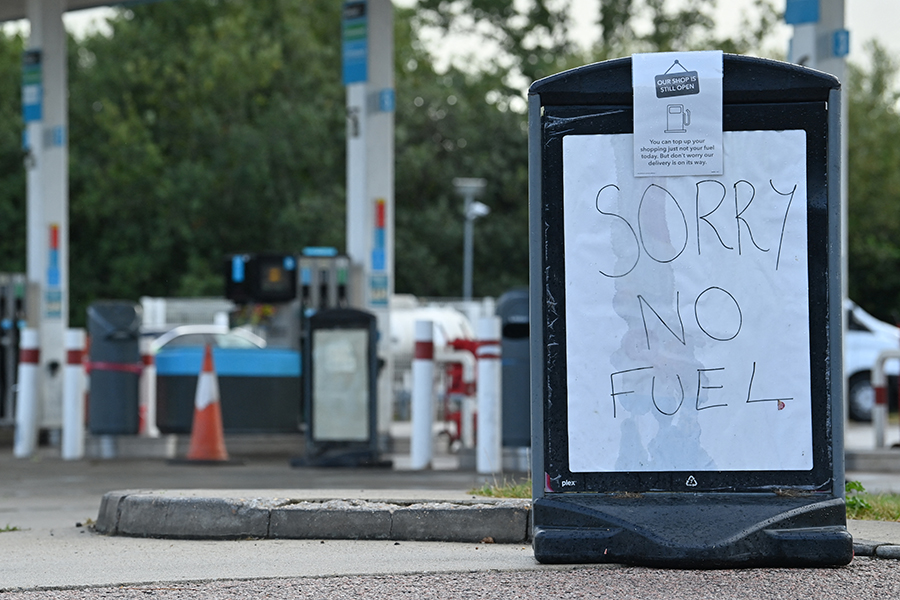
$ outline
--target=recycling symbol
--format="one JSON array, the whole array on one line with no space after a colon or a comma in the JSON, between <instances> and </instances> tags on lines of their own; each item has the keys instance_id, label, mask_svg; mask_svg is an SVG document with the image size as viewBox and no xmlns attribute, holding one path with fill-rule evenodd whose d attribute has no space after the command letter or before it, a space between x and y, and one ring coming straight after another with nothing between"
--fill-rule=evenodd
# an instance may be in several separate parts
<instances>
[{"instance_id":1,"label":"recycling symbol","mask_svg":"<svg viewBox=\"0 0 900 600\"><path fill-rule=\"evenodd\" d=\"M690 475L685 484L686 486L691 487L696 487L698 484L697 480L695 479L693 475Z\"/></svg>"}]
</instances>

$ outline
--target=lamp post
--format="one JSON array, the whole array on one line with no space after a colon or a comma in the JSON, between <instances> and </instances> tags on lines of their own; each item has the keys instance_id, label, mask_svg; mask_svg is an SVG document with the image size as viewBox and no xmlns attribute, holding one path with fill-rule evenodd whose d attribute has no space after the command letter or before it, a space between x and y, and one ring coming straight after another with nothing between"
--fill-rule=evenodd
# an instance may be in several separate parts
<instances>
[{"instance_id":1,"label":"lamp post","mask_svg":"<svg viewBox=\"0 0 900 600\"><path fill-rule=\"evenodd\" d=\"M476 219L487 215L491 211L488 206L474 199L482 194L487 182L481 178L454 178L453 183L456 192L464 197L464 215L465 219L464 232L463 300L471 300L472 296L473 262L473 224Z\"/></svg>"}]
</instances>

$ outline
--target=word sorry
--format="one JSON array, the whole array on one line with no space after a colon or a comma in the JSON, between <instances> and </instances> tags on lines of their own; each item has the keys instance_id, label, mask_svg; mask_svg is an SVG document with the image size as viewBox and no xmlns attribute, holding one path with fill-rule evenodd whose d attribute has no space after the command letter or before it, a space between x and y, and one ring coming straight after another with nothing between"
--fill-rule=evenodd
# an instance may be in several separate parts
<instances>
[{"instance_id":1,"label":"word sorry","mask_svg":"<svg viewBox=\"0 0 900 600\"><path fill-rule=\"evenodd\" d=\"M600 270L601 274L611 278L624 277L633 271L643 254L657 263L670 263L678 259L687 248L692 232L696 240L696 255L702 255L701 228L714 235L719 247L742 254L746 250L769 252L771 248L762 248L757 241L759 231L767 226L762 223L754 225L748 212L757 197L756 187L748 180L738 180L732 185L733 208L724 208L728 192L726 185L717 180L708 179L696 182L692 201L694 212L690 224L682 205L686 203L684 197L680 200L662 186L651 183L642 191L638 206L635 225L623 215L606 207L619 205L618 196L621 190L616 184L605 185L596 193L595 204L596 211L611 220L610 225L617 222L627 227L634 245L634 261L615 270ZM770 179L769 185L776 196L786 200L780 231L773 234L777 236L777 251L775 259L775 271L779 267L786 225L797 185L788 191L779 191ZM675 222L667 223L665 229L647 224L662 219L672 218ZM653 231L666 230L666 240L653 240ZM675 210L660 210L669 202ZM726 216L715 216L721 209Z\"/></svg>"}]
</instances>

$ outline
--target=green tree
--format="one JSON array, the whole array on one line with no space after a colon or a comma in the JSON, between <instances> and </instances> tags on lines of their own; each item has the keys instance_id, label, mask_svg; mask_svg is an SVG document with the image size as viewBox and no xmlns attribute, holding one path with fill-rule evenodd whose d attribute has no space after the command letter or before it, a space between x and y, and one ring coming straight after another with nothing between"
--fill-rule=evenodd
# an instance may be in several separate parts
<instances>
[{"instance_id":1,"label":"green tree","mask_svg":"<svg viewBox=\"0 0 900 600\"><path fill-rule=\"evenodd\" d=\"M897 89L898 62L878 43L871 43L866 47L872 61L868 70L850 64L848 92L849 134L848 138L849 242L849 295L880 319L894 323L900 310L900 146L896 143L900 136L900 113L897 106L900 99Z\"/></svg>"},{"instance_id":2,"label":"green tree","mask_svg":"<svg viewBox=\"0 0 900 600\"><path fill-rule=\"evenodd\" d=\"M397 194L397 290L427 295L457 295L461 289L462 227L461 200L452 193L453 176L483 177L489 182L484 201L492 207L492 214L475 225L475 295L497 295L515 285L527 284L527 140L523 93L531 81L587 62L643 51L718 48L733 52L759 48L777 15L769 0L755 1L755 20L746 16L740 37L716 38L711 15L715 0L692 0L675 11L664 0L603 0L599 6L600 38L591 54L582 53L570 37L570 3L535 0L525 3L508 0L419 0L415 12L398 14L398 21L412 24L398 33ZM449 35L468 34L484 40L472 54L465 54L444 72L436 72L424 49L420 35L430 28ZM493 45L499 52L489 64L479 61L476 54ZM654 25L645 33L636 33L639 19Z\"/></svg>"},{"instance_id":3,"label":"green tree","mask_svg":"<svg viewBox=\"0 0 900 600\"><path fill-rule=\"evenodd\" d=\"M25 272L25 228L26 210L25 170L23 165L22 132L24 126L21 115L21 60L23 41L19 35L9 35L0 30L0 98L5 99L0 105L0 232L0 271L11 272Z\"/></svg>"},{"instance_id":4,"label":"green tree","mask_svg":"<svg viewBox=\"0 0 900 600\"><path fill-rule=\"evenodd\" d=\"M120 12L111 22L112 35L96 34L70 45L71 195L71 268L73 316L76 320L94 297L135 298L141 294L165 296L222 295L222 260L227 253L272 250L297 252L305 245L343 245L344 101L340 83L339 4L331 0L244 2L232 0L183 0L137 6Z\"/></svg>"},{"instance_id":5,"label":"green tree","mask_svg":"<svg viewBox=\"0 0 900 600\"><path fill-rule=\"evenodd\" d=\"M340 3L330 0L181 0L133 5L112 19L109 31L70 41L70 274L73 324L83 322L86 305L97 298L222 294L222 258L230 252L297 251L308 245L331 245L344 249L345 173L345 93L340 81ZM693 0L677 13L658 0L603 0L598 15L603 34L592 54L584 55L570 38L568 4L543 0L521 3L510 0L421 0L415 10L396 9L396 290L420 295L455 296L462 290L462 200L452 192L453 177L484 177L489 183L483 199L493 211L476 225L475 294L495 295L527 281L527 141L523 94L531 80L592 60L634 51L712 46L738 50L753 43L765 20L739 40L716 40L710 30L710 0ZM0 241L0 259L8 270L24 269L24 180L19 99L21 38L5 36L0 43L0 125L0 215L11 234ZM421 38L430 27L441 31L476 30L486 36L477 60L440 70ZM636 16L656 25L650 33L636 34Z\"/></svg>"},{"instance_id":6,"label":"green tree","mask_svg":"<svg viewBox=\"0 0 900 600\"><path fill-rule=\"evenodd\" d=\"M396 215L396 291L426 296L459 296L462 290L463 201L453 191L453 177L484 177L488 185L481 200L493 209L490 215L476 223L474 240L475 260L472 286L476 295L498 295L510 287L528 282L527 185L527 139L524 115L509 109L507 98L495 91L500 82L491 73L468 73L452 67L439 75L410 25L411 12L402 11L397 14Z\"/></svg>"},{"instance_id":7,"label":"green tree","mask_svg":"<svg viewBox=\"0 0 900 600\"><path fill-rule=\"evenodd\" d=\"M732 36L722 36L716 32L713 12L717 0L688 0L674 5L666 0L602 0L599 9L600 38L594 50L598 58L609 58L628 55L635 52L660 52L709 49L718 49L732 53L744 53L761 50L774 25L782 17L770 0L754 0L750 13L745 12L742 16L738 33ZM650 27L640 27L640 21L650 23Z\"/></svg>"},{"instance_id":8,"label":"green tree","mask_svg":"<svg viewBox=\"0 0 900 600\"><path fill-rule=\"evenodd\" d=\"M304 2L183 1L139 6L113 20L111 36L95 35L72 45L72 244L73 318L95 297L222 294L221 256L234 251L297 251L308 244L344 247L344 90L339 81L339 4L326 0ZM527 148L523 115L510 110L506 97L493 93L499 82L492 74L437 73L410 26L411 12L400 10L397 17L397 267L396 290L421 295L457 295L461 288L462 234L461 200L452 193L453 176L486 176L490 181L486 200L495 212L477 226L477 292L499 294L507 287L527 282Z\"/></svg>"},{"instance_id":9,"label":"green tree","mask_svg":"<svg viewBox=\"0 0 900 600\"><path fill-rule=\"evenodd\" d=\"M505 72L508 81L524 78L527 83L580 64L624 56L637 52L655 52L685 50L720 49L727 52L744 53L760 50L781 15L774 7L772 0L754 0L751 11L743 13L741 26L734 36L722 36L715 31L714 10L717 0L686 0L676 5L667 0L599 0L596 23L599 27L598 38L588 52L581 51L572 38L572 1L552 2L548 0L419 0L416 21L418 28L434 28L445 33L474 35L497 47L501 56L491 64L495 73ZM467 55L462 62L478 64Z\"/></svg>"}]
</instances>

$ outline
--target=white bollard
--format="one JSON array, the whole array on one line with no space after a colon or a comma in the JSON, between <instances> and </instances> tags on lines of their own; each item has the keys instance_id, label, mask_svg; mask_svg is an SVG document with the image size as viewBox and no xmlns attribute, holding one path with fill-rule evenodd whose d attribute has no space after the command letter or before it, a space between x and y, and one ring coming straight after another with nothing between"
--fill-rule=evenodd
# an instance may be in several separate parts
<instances>
[{"instance_id":1,"label":"white bollard","mask_svg":"<svg viewBox=\"0 0 900 600\"><path fill-rule=\"evenodd\" d=\"M501 322L499 317L485 317L478 320L476 330L476 336L478 340L477 361L478 366L477 387L477 411L476 471L480 474L498 473L502 471L501 368L500 344Z\"/></svg>"},{"instance_id":2,"label":"white bollard","mask_svg":"<svg viewBox=\"0 0 900 600\"><path fill-rule=\"evenodd\" d=\"M156 374L155 361L151 349L151 340L143 338L140 341L140 350L142 358L143 368L141 372L139 383L139 411L140 419L139 436L156 438L161 435L156 423Z\"/></svg>"},{"instance_id":3,"label":"white bollard","mask_svg":"<svg viewBox=\"0 0 900 600\"><path fill-rule=\"evenodd\" d=\"M17 375L16 422L14 445L14 456L18 458L27 458L33 455L37 447L39 423L38 384L38 374L40 353L38 331L34 329L26 328L21 331L18 371Z\"/></svg>"},{"instance_id":4,"label":"white bollard","mask_svg":"<svg viewBox=\"0 0 900 600\"><path fill-rule=\"evenodd\" d=\"M415 325L415 348L412 366L412 395L411 416L412 426L410 444L410 466L412 470L423 470L430 466L432 455L433 388L434 366L433 322L425 320L416 320Z\"/></svg>"},{"instance_id":5,"label":"white bollard","mask_svg":"<svg viewBox=\"0 0 900 600\"><path fill-rule=\"evenodd\" d=\"M888 417L888 411L887 378L884 367L887 360L900 358L900 349L886 349L879 353L872 368L870 381L874 391L875 400L872 412L876 449L882 449L885 445L885 428Z\"/></svg>"},{"instance_id":6,"label":"white bollard","mask_svg":"<svg viewBox=\"0 0 900 600\"><path fill-rule=\"evenodd\" d=\"M85 351L85 345L86 337L84 329L67 329L65 333L66 363L63 375L63 414L61 455L64 460L78 460L84 458L85 448L85 376L83 359Z\"/></svg>"}]
</instances>

